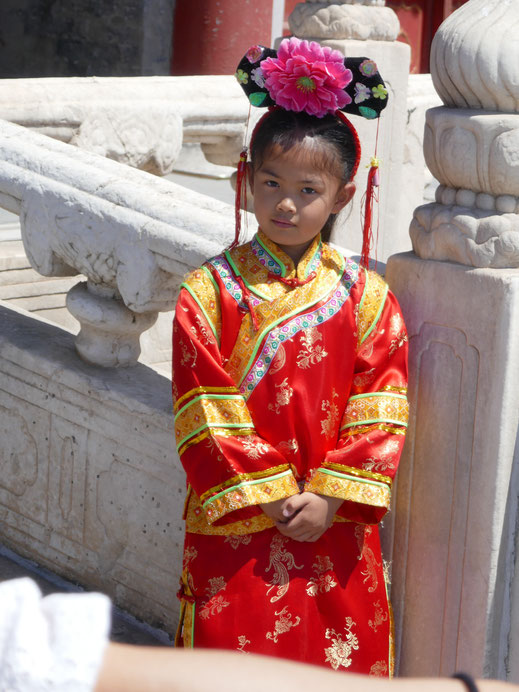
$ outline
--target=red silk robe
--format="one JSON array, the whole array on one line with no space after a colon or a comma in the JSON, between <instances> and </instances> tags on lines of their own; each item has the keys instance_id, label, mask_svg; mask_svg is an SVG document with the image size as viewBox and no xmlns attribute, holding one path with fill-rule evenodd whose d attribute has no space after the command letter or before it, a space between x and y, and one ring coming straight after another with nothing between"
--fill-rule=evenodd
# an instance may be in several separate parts
<instances>
[{"instance_id":1,"label":"red silk robe","mask_svg":"<svg viewBox=\"0 0 519 692\"><path fill-rule=\"evenodd\" d=\"M391 621L377 526L389 507L391 487L404 439L407 422L407 337L399 306L378 274L366 271L316 238L297 266L259 230L253 241L209 261L188 276L181 290L174 323L173 386L177 448L187 475L186 526L178 645L223 648L279 656L350 671L386 676L392 672ZM316 543L301 543L281 535L258 505L294 495L302 490L344 499L331 526Z\"/></svg>"}]
</instances>

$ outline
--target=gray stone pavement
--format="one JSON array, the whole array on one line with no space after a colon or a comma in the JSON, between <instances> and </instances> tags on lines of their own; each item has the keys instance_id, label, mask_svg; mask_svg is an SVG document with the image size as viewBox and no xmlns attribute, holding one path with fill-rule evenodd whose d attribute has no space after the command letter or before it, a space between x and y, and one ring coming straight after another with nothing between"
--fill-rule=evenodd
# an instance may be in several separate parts
<instances>
[{"instance_id":1,"label":"gray stone pavement","mask_svg":"<svg viewBox=\"0 0 519 692\"><path fill-rule=\"evenodd\" d=\"M36 581L43 594L47 594L59 592L79 592L84 591L80 587L65 580L32 562L14 553L0 544L0 582L21 577L29 577ZM160 630L154 629L144 623L140 622L130 615L114 607L112 614L112 621L111 640L116 642L150 646L171 645L171 641L166 633Z\"/></svg>"}]
</instances>

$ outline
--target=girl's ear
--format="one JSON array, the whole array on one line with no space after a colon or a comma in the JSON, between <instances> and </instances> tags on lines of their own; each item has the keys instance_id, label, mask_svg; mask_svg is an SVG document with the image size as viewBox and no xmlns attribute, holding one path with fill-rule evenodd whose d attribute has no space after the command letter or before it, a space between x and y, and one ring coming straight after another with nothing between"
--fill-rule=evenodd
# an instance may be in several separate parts
<instances>
[{"instance_id":1,"label":"girl's ear","mask_svg":"<svg viewBox=\"0 0 519 692\"><path fill-rule=\"evenodd\" d=\"M251 161L247 162L247 180L249 184L252 194L254 194L254 172L253 167Z\"/></svg>"},{"instance_id":2,"label":"girl's ear","mask_svg":"<svg viewBox=\"0 0 519 692\"><path fill-rule=\"evenodd\" d=\"M336 196L335 203L330 213L336 214L340 211L350 202L354 195L356 190L356 186L354 182L350 182L340 186Z\"/></svg>"}]
</instances>

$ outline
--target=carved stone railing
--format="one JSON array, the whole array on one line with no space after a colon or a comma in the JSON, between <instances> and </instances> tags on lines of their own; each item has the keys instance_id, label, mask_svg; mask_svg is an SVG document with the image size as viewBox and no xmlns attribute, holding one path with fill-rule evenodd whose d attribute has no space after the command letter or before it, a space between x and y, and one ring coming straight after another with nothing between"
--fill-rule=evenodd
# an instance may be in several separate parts
<instances>
[{"instance_id":1,"label":"carved stone railing","mask_svg":"<svg viewBox=\"0 0 519 692\"><path fill-rule=\"evenodd\" d=\"M208 161L222 165L234 165L239 157L248 110L248 103L236 81L232 76L193 77L73 78L3 80L0 92L0 118L26 127L79 147L164 176L172 170L182 143L200 143Z\"/></svg>"},{"instance_id":2,"label":"carved stone railing","mask_svg":"<svg viewBox=\"0 0 519 692\"><path fill-rule=\"evenodd\" d=\"M82 325L76 340L77 350L85 361L106 366L135 364L139 354L139 335L153 324L158 312L173 309L179 285L185 273L222 249L232 238L234 217L230 206L116 162L81 150L10 123L0 121L0 206L20 215L22 237L27 255L34 269L46 276L86 275L87 280L73 287L68 296L67 307Z\"/></svg>"}]
</instances>

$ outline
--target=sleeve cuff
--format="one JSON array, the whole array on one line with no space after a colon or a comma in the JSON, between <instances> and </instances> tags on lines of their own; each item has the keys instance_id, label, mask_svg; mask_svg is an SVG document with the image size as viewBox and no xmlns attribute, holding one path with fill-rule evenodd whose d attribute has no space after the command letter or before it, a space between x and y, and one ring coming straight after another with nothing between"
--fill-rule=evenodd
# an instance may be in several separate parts
<instances>
[{"instance_id":1,"label":"sleeve cuff","mask_svg":"<svg viewBox=\"0 0 519 692\"><path fill-rule=\"evenodd\" d=\"M272 502L281 499L286 498L299 493L298 485L289 465L285 467L280 467L253 474L243 474L228 481L229 487L214 488L211 492L211 496L207 498L208 492L201 496L202 506L209 524L213 523L229 513L249 506Z\"/></svg>"},{"instance_id":2,"label":"sleeve cuff","mask_svg":"<svg viewBox=\"0 0 519 692\"><path fill-rule=\"evenodd\" d=\"M311 478L305 485L305 490L313 493L330 497L334 497L360 504L388 509L391 496L391 480L387 477L377 474L364 475L364 471L360 473L357 469L352 468L347 471L340 471L336 469L320 467L314 473Z\"/></svg>"}]
</instances>

